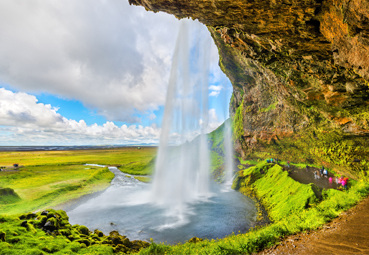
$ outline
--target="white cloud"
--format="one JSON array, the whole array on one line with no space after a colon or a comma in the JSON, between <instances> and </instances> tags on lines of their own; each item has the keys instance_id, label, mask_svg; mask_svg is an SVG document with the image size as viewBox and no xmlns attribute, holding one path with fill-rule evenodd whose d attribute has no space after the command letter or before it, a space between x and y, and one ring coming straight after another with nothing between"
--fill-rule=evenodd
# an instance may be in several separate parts
<instances>
[{"instance_id":1,"label":"white cloud","mask_svg":"<svg viewBox=\"0 0 369 255\"><path fill-rule=\"evenodd\" d=\"M2 43L0 50L0 82L26 92L45 92L82 101L87 106L95 109L110 120L137 121L132 115L137 110L141 112L155 110L159 106L164 104L169 70L179 23L176 18L167 14L147 12L141 7L130 6L126 0L113 0L109 1L95 0L66 1L50 0L31 0L23 1L5 0L0 2L0 36Z\"/></svg>"},{"instance_id":2,"label":"white cloud","mask_svg":"<svg viewBox=\"0 0 369 255\"><path fill-rule=\"evenodd\" d=\"M209 94L210 97L215 96L213 97L217 97L220 93L223 88L221 85L211 85L210 87L209 85L209 89L211 92Z\"/></svg>"},{"instance_id":3,"label":"white cloud","mask_svg":"<svg viewBox=\"0 0 369 255\"><path fill-rule=\"evenodd\" d=\"M15 93L0 87L0 137L2 145L15 143L24 145L35 144L51 145L60 144L71 144L75 145L82 144L113 144L157 143L160 133L160 129L154 125L145 127L133 125L129 126L125 125L118 127L114 123L109 121L102 125L93 124L88 126L83 119L79 121L68 119L57 113L58 108L53 108L51 105L39 103L35 96L24 93Z\"/></svg>"},{"instance_id":4,"label":"white cloud","mask_svg":"<svg viewBox=\"0 0 369 255\"><path fill-rule=\"evenodd\" d=\"M219 95L220 93L220 91L212 91L210 94L209 92L209 96L215 96L215 97Z\"/></svg>"},{"instance_id":5,"label":"white cloud","mask_svg":"<svg viewBox=\"0 0 369 255\"><path fill-rule=\"evenodd\" d=\"M145 116L151 120L155 119L154 111L164 104L174 48L178 31L179 23L175 17L162 13L147 12L141 7L129 6L127 0L63 0L29 0L25 1L3 0L0 4L0 83L25 93L15 93L2 89L0 99L0 140L2 144L14 142L32 144L54 144L62 142L66 144L90 144L130 142L149 142L158 140L159 128L155 126L145 127L139 125L118 127L111 121L140 122L140 117ZM42 92L80 101L89 108L96 110L98 114L105 116L109 121L102 125L87 125L83 120L79 121L67 119L58 113L58 109L50 105L38 103L37 98L26 93L38 94ZM225 77L218 67L218 52L213 42L210 48L210 84L219 84ZM194 21L187 21L192 29L203 39L211 41L210 34L205 27ZM218 97L222 86L211 85L209 95ZM190 110L196 111L194 104Z\"/></svg>"}]
</instances>

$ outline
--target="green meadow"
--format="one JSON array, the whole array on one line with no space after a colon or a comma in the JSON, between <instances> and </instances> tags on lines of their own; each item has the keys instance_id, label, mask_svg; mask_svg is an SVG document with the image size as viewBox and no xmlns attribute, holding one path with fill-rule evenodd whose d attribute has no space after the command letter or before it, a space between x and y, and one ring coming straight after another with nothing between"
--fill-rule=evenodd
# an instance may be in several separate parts
<instances>
[{"instance_id":1,"label":"green meadow","mask_svg":"<svg viewBox=\"0 0 369 255\"><path fill-rule=\"evenodd\" d=\"M100 150L56 151L9 152L0 152L0 166L5 167L5 171L0 172L0 213L5 214L15 214L44 209L48 207L53 207L66 201L80 197L84 195L103 190L109 186L114 174L109 171L107 167L87 166L84 164L89 164L112 165L117 166L123 171L127 168L127 172L134 174L142 174L142 170L143 166L148 168L156 153L156 148L146 147L139 149L133 147L131 148L124 148ZM19 164L19 167L15 169L11 166L15 163ZM147 181L147 177L142 176L141 180ZM151 173L146 170L145 174Z\"/></svg>"},{"instance_id":2,"label":"green meadow","mask_svg":"<svg viewBox=\"0 0 369 255\"><path fill-rule=\"evenodd\" d=\"M134 163L141 162L146 163L150 162L155 155L156 151L156 147L141 147L141 149L134 147L128 147L126 148L92 150L82 150L60 151L41 151L19 152L0 152L0 166L11 166L16 163L22 166L34 166L57 165L85 164L87 163L91 164L110 165L120 166L121 167L128 166Z\"/></svg>"}]
</instances>

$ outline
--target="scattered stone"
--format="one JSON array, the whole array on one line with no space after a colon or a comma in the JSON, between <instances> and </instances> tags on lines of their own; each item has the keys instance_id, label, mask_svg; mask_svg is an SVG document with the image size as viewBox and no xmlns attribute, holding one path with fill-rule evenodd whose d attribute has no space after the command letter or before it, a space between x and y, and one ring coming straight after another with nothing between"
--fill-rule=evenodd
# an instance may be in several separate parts
<instances>
[{"instance_id":1,"label":"scattered stone","mask_svg":"<svg viewBox=\"0 0 369 255\"><path fill-rule=\"evenodd\" d=\"M42 217L43 216L47 216L49 212L50 211L48 211L44 210L46 211L41 212Z\"/></svg>"},{"instance_id":2,"label":"scattered stone","mask_svg":"<svg viewBox=\"0 0 369 255\"><path fill-rule=\"evenodd\" d=\"M117 253L127 253L128 249L127 247L121 244L119 244L114 248L114 252Z\"/></svg>"},{"instance_id":3,"label":"scattered stone","mask_svg":"<svg viewBox=\"0 0 369 255\"><path fill-rule=\"evenodd\" d=\"M99 237L103 237L104 236L103 232L97 229L93 231L95 232L94 233Z\"/></svg>"},{"instance_id":4,"label":"scattered stone","mask_svg":"<svg viewBox=\"0 0 369 255\"><path fill-rule=\"evenodd\" d=\"M26 220L22 222L21 225L23 227L27 227L27 220Z\"/></svg>"},{"instance_id":5,"label":"scattered stone","mask_svg":"<svg viewBox=\"0 0 369 255\"><path fill-rule=\"evenodd\" d=\"M88 235L89 235L89 231L90 233L89 229L85 226L80 226L79 225L78 230L81 234Z\"/></svg>"},{"instance_id":6,"label":"scattered stone","mask_svg":"<svg viewBox=\"0 0 369 255\"><path fill-rule=\"evenodd\" d=\"M5 242L6 238L6 233L2 231L0 231L0 241Z\"/></svg>"},{"instance_id":7,"label":"scattered stone","mask_svg":"<svg viewBox=\"0 0 369 255\"><path fill-rule=\"evenodd\" d=\"M36 214L34 213L26 213L28 214L24 214L19 217L19 219L24 220L28 220L36 218Z\"/></svg>"},{"instance_id":8,"label":"scattered stone","mask_svg":"<svg viewBox=\"0 0 369 255\"><path fill-rule=\"evenodd\" d=\"M55 230L56 229L53 221L47 221L43 227L44 230L51 231L51 232Z\"/></svg>"}]
</instances>

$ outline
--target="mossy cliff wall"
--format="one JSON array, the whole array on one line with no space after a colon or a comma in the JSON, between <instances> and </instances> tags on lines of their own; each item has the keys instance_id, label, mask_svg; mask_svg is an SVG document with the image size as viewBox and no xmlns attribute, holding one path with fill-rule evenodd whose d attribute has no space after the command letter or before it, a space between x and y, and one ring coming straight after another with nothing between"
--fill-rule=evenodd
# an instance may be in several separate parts
<instances>
[{"instance_id":1,"label":"mossy cliff wall","mask_svg":"<svg viewBox=\"0 0 369 255\"><path fill-rule=\"evenodd\" d=\"M237 152L243 157L254 156L261 152L271 156L289 157L293 160L315 160L344 171L356 172L367 169L367 148L369 128L369 2L365 0L262 0L258 1L246 0L129 0L130 4L140 5L151 11L165 11L179 18L190 17L207 25L219 50L221 68L231 80L234 90L231 102L231 109L236 128L234 132ZM345 157L344 162L336 162ZM332 153L331 144L335 146ZM284 152L289 148L289 153Z\"/></svg>"}]
</instances>

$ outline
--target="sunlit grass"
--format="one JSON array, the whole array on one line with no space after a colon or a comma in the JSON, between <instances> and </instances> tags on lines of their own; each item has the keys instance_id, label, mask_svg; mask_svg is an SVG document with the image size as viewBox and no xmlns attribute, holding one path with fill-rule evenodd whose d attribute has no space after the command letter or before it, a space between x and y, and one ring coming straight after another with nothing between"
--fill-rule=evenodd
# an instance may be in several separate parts
<instances>
[{"instance_id":1,"label":"sunlit grass","mask_svg":"<svg viewBox=\"0 0 369 255\"><path fill-rule=\"evenodd\" d=\"M125 148L98 150L56 151L10 152L0 152L0 165L12 169L11 167L15 162L21 166L16 171L0 172L0 188L12 188L21 199L15 199L15 197L9 197L0 204L0 213L5 213L9 214L20 213L51 207L79 197L83 195L102 190L108 187L114 175L108 169L95 166L86 166L85 164L115 165L120 167L121 172L127 169L130 174L151 174L152 163L156 153L156 148L150 147L142 147L139 149L133 147L129 148ZM149 182L149 177L142 177L141 181Z\"/></svg>"},{"instance_id":2,"label":"sunlit grass","mask_svg":"<svg viewBox=\"0 0 369 255\"><path fill-rule=\"evenodd\" d=\"M0 204L0 213L19 213L42 209L46 207L54 206L80 196L86 194L104 189L108 187L110 182L114 176L107 168L95 167L87 167L83 165L49 165L47 166L34 166L22 167L19 171L11 172L0 172L0 187L13 189L18 195L22 199L14 203L6 203Z\"/></svg>"},{"instance_id":3,"label":"sunlit grass","mask_svg":"<svg viewBox=\"0 0 369 255\"><path fill-rule=\"evenodd\" d=\"M44 151L10 152L0 152L0 166L11 166L16 163L22 166L53 165L73 164L86 164L84 163L107 165L124 165L135 162L149 162L156 154L156 147L141 147L141 149L134 147L129 147L127 148L122 148L98 150L83 150L61 151Z\"/></svg>"},{"instance_id":4,"label":"sunlit grass","mask_svg":"<svg viewBox=\"0 0 369 255\"><path fill-rule=\"evenodd\" d=\"M148 183L151 182L152 179L150 177L142 176L135 176L134 178L142 182Z\"/></svg>"}]
</instances>

